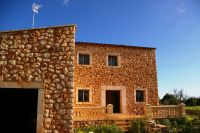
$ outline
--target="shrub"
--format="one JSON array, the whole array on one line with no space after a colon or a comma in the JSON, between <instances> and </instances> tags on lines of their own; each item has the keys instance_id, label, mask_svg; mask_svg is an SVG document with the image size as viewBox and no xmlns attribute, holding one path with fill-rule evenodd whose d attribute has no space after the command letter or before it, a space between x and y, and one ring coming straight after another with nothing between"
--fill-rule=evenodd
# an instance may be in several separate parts
<instances>
[{"instance_id":1,"label":"shrub","mask_svg":"<svg viewBox=\"0 0 200 133\"><path fill-rule=\"evenodd\" d=\"M160 122L158 123L171 125L167 127L169 127L169 131L175 133L199 133L200 131L200 120L197 118L193 118L189 116L185 116L187 117L177 118L163 119L157 120Z\"/></svg>"},{"instance_id":2,"label":"shrub","mask_svg":"<svg viewBox=\"0 0 200 133\"><path fill-rule=\"evenodd\" d=\"M95 126L90 126L82 128L79 128L75 129L75 133L87 133L91 132L98 133L123 133L121 129L115 125L113 124L114 125L109 125Z\"/></svg>"},{"instance_id":3,"label":"shrub","mask_svg":"<svg viewBox=\"0 0 200 133\"><path fill-rule=\"evenodd\" d=\"M172 126L169 124L171 124L169 120L170 119L160 119L155 122L157 123L168 126L168 127Z\"/></svg>"},{"instance_id":4,"label":"shrub","mask_svg":"<svg viewBox=\"0 0 200 133\"><path fill-rule=\"evenodd\" d=\"M145 119L138 119L134 120L131 124L131 126L128 130L128 133L146 133L146 129L147 123Z\"/></svg>"},{"instance_id":5,"label":"shrub","mask_svg":"<svg viewBox=\"0 0 200 133\"><path fill-rule=\"evenodd\" d=\"M190 97L192 98L188 98L185 102L186 106L196 106L198 102L198 98Z\"/></svg>"},{"instance_id":6,"label":"shrub","mask_svg":"<svg viewBox=\"0 0 200 133\"><path fill-rule=\"evenodd\" d=\"M197 105L200 105L200 98L199 96L197 103Z\"/></svg>"},{"instance_id":7,"label":"shrub","mask_svg":"<svg viewBox=\"0 0 200 133\"><path fill-rule=\"evenodd\" d=\"M195 115L199 116L200 114L200 110L186 110L186 114L189 115Z\"/></svg>"},{"instance_id":8,"label":"shrub","mask_svg":"<svg viewBox=\"0 0 200 133\"><path fill-rule=\"evenodd\" d=\"M122 133L122 130L118 127L115 125L105 125L107 126L103 126L101 130L98 131L102 131L106 133ZM98 132L101 133L103 132ZM96 133L96 132L95 131L95 133Z\"/></svg>"},{"instance_id":9,"label":"shrub","mask_svg":"<svg viewBox=\"0 0 200 133\"><path fill-rule=\"evenodd\" d=\"M161 103L165 105L177 105L178 104L178 100L177 99L174 95L170 94L166 93L168 94L165 94L163 98L161 99Z\"/></svg>"}]
</instances>

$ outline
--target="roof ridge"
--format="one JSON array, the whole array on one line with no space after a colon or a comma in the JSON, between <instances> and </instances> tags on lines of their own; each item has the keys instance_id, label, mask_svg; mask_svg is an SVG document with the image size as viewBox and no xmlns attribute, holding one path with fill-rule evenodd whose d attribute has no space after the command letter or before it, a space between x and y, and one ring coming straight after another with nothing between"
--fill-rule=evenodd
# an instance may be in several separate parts
<instances>
[{"instance_id":1,"label":"roof ridge","mask_svg":"<svg viewBox=\"0 0 200 133\"><path fill-rule=\"evenodd\" d=\"M86 44L93 45L101 45L114 46L128 47L138 48L149 49L157 49L153 47L149 47L137 46L123 44L118 44L114 43L116 44L107 43L103 43L91 42L90 42L77 41L74 43L79 44L84 44L88 45Z\"/></svg>"},{"instance_id":2,"label":"roof ridge","mask_svg":"<svg viewBox=\"0 0 200 133\"><path fill-rule=\"evenodd\" d=\"M48 26L40 27L32 28L18 29L10 30L0 31L0 33L14 32L27 31L36 30L49 29L53 28L51 29L55 28L68 27L75 26L76 28L76 24L68 24L70 25L66 25L52 26Z\"/></svg>"}]
</instances>

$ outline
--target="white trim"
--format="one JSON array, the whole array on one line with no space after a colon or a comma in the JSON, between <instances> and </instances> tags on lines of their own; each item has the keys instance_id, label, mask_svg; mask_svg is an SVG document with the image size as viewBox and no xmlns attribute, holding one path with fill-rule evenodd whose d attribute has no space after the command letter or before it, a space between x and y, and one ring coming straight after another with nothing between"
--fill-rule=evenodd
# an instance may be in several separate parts
<instances>
[{"instance_id":1,"label":"white trim","mask_svg":"<svg viewBox=\"0 0 200 133\"><path fill-rule=\"evenodd\" d=\"M102 107L105 107L106 105L106 90L119 90L120 92L120 111L122 114L126 114L127 113L126 110L126 87L124 86L101 86L101 103Z\"/></svg>"}]
</instances>

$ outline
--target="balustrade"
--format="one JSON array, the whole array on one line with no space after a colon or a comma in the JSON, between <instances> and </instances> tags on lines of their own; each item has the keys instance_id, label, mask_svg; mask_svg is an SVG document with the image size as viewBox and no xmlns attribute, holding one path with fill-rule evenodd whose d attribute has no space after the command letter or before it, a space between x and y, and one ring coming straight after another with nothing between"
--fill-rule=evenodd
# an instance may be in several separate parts
<instances>
[{"instance_id":1,"label":"balustrade","mask_svg":"<svg viewBox=\"0 0 200 133\"><path fill-rule=\"evenodd\" d=\"M107 107L75 107L74 110L74 116L75 120L77 119L81 120L79 119L87 119L85 120L89 119L87 120L92 119L105 119L107 110Z\"/></svg>"},{"instance_id":2,"label":"balustrade","mask_svg":"<svg viewBox=\"0 0 200 133\"><path fill-rule=\"evenodd\" d=\"M152 115L152 118L170 118L181 117L185 115L185 106L184 104L181 104L177 105L168 105L152 106L147 105L150 106L148 107L147 106L148 110L148 113ZM150 107L150 109L149 108Z\"/></svg>"}]
</instances>

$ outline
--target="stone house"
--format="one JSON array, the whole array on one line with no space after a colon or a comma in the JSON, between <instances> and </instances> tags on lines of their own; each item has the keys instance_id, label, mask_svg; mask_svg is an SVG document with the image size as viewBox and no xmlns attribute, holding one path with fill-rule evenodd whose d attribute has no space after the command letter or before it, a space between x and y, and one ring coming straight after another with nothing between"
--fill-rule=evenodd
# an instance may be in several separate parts
<instances>
[{"instance_id":1,"label":"stone house","mask_svg":"<svg viewBox=\"0 0 200 133\"><path fill-rule=\"evenodd\" d=\"M74 81L74 64L73 66L75 50L75 35L76 25L70 25L68 26L52 27L35 29L23 30L0 32L0 94L1 108L0 112L2 116L0 120L0 129L9 133L19 132L24 133L67 133L72 132L73 97Z\"/></svg>"},{"instance_id":2,"label":"stone house","mask_svg":"<svg viewBox=\"0 0 200 133\"><path fill-rule=\"evenodd\" d=\"M157 76L156 64L155 53L155 48L140 47L123 45L107 44L94 43L82 42L76 42L75 49L74 72L74 80L75 86L74 97L74 107L81 110L83 109L80 107L104 107L109 104L113 104L113 112L117 114L127 114L132 115L144 114L145 110L146 104L154 105L158 105L159 99L158 99Z\"/></svg>"},{"instance_id":3,"label":"stone house","mask_svg":"<svg viewBox=\"0 0 200 133\"><path fill-rule=\"evenodd\" d=\"M155 108L158 102L157 74L155 52L155 48L110 44L106 44L83 42L75 42L76 25L70 25L68 26L62 26L43 28L23 30L0 32L0 94L1 108L0 113L4 115L0 120L0 128L12 132L45 133L72 133L74 127L82 123L82 119L106 120L125 116L129 117L137 115L144 115L147 111L146 104L152 105ZM173 107L175 116L180 114L180 110L177 114L175 106Z\"/></svg>"}]
</instances>

